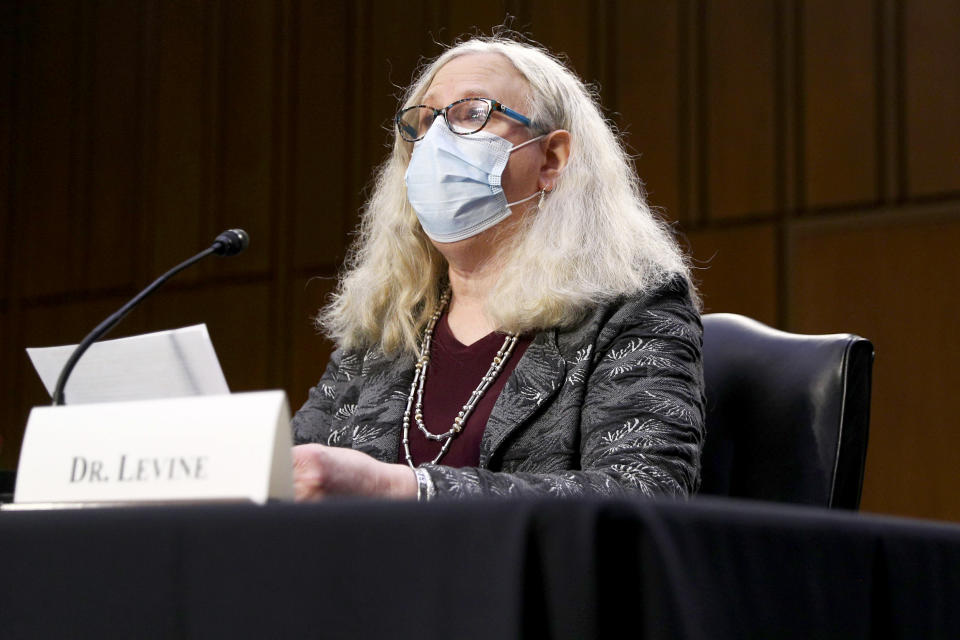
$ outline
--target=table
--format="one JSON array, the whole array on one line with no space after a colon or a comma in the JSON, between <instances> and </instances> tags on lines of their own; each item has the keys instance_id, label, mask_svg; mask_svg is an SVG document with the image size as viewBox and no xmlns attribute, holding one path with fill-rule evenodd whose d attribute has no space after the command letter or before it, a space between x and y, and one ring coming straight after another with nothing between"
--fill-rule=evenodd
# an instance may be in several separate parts
<instances>
[{"instance_id":1,"label":"table","mask_svg":"<svg viewBox=\"0 0 960 640\"><path fill-rule=\"evenodd\" d=\"M960 637L960 525L720 499L699 498L688 502L612 500L532 500L418 504L343 500L311 505L284 504L132 507L48 512L0 512L0 638L68 637L207 638L213 637L448 638L571 638L616 637L667 638L775 638Z\"/></svg>"}]
</instances>

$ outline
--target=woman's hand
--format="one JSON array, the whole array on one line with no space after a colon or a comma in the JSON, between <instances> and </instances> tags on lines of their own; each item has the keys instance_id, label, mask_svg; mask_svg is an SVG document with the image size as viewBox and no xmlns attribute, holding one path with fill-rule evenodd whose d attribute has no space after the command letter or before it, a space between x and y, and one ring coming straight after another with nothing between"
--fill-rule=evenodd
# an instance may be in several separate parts
<instances>
[{"instance_id":1,"label":"woman's hand","mask_svg":"<svg viewBox=\"0 0 960 640\"><path fill-rule=\"evenodd\" d=\"M305 444L293 447L293 469L295 500L300 501L316 501L328 496L343 495L396 498L416 498L418 484L414 473L407 465L383 463L365 454L354 450L317 444Z\"/></svg>"}]
</instances>

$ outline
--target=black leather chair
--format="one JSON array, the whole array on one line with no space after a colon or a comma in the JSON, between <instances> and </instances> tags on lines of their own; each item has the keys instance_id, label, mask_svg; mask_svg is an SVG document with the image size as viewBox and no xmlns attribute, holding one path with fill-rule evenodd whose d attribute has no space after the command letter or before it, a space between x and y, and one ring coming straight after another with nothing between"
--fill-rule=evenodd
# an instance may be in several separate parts
<instances>
[{"instance_id":1,"label":"black leather chair","mask_svg":"<svg viewBox=\"0 0 960 640\"><path fill-rule=\"evenodd\" d=\"M732 314L707 314L703 316L704 334L703 355L707 400L706 433L701 493L772 501L816 505L832 508L857 509L860 501L868 436L871 376L874 353L872 342L852 334L802 335L780 331L743 316Z\"/></svg>"}]
</instances>

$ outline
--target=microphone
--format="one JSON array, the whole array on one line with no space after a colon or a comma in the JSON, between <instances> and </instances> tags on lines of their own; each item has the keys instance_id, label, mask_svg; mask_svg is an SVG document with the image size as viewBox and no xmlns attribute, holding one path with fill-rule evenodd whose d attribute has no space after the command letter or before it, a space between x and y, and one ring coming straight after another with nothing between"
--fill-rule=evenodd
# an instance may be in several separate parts
<instances>
[{"instance_id":1,"label":"microphone","mask_svg":"<svg viewBox=\"0 0 960 640\"><path fill-rule=\"evenodd\" d=\"M220 256L226 257L235 255L246 249L249 245L249 236L243 229L230 229L219 234L213 243L214 253Z\"/></svg>"},{"instance_id":2,"label":"microphone","mask_svg":"<svg viewBox=\"0 0 960 640\"><path fill-rule=\"evenodd\" d=\"M65 404L64 388L69 377L80 358L91 345L112 329L136 306L173 276L211 254L224 257L236 255L249 246L249 236L243 229L230 229L218 235L211 246L171 269L156 280L99 325L84 338L71 355L59 375L52 400L53 407Z\"/></svg>"}]
</instances>

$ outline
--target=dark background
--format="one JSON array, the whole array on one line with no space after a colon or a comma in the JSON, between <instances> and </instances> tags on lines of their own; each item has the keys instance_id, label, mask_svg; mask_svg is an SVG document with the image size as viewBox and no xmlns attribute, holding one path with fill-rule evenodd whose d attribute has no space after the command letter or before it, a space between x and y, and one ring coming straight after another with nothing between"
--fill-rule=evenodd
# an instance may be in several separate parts
<instances>
[{"instance_id":1,"label":"dark background","mask_svg":"<svg viewBox=\"0 0 960 640\"><path fill-rule=\"evenodd\" d=\"M483 2L301 1L7 0L0 2L0 354L2 468L14 468L29 407L49 401L22 349L78 341L91 327L166 269L205 246L224 227L244 227L252 236L251 250L236 259L208 261L182 276L125 321L113 336L207 322L232 390L284 388L296 409L323 370L330 346L311 329L310 318L331 288L373 168L385 156L397 95L418 62L475 25L485 32L511 14L516 28L568 57L583 79L597 83L610 118L623 131L654 204L683 231L698 262L707 311L736 311L799 333L856 332L873 340L877 348L872 424L863 503L865 510L960 520L960 426L956 411L960 274L954 250L960 241L960 6L955 0L611 1L496 0Z\"/></svg>"}]
</instances>

